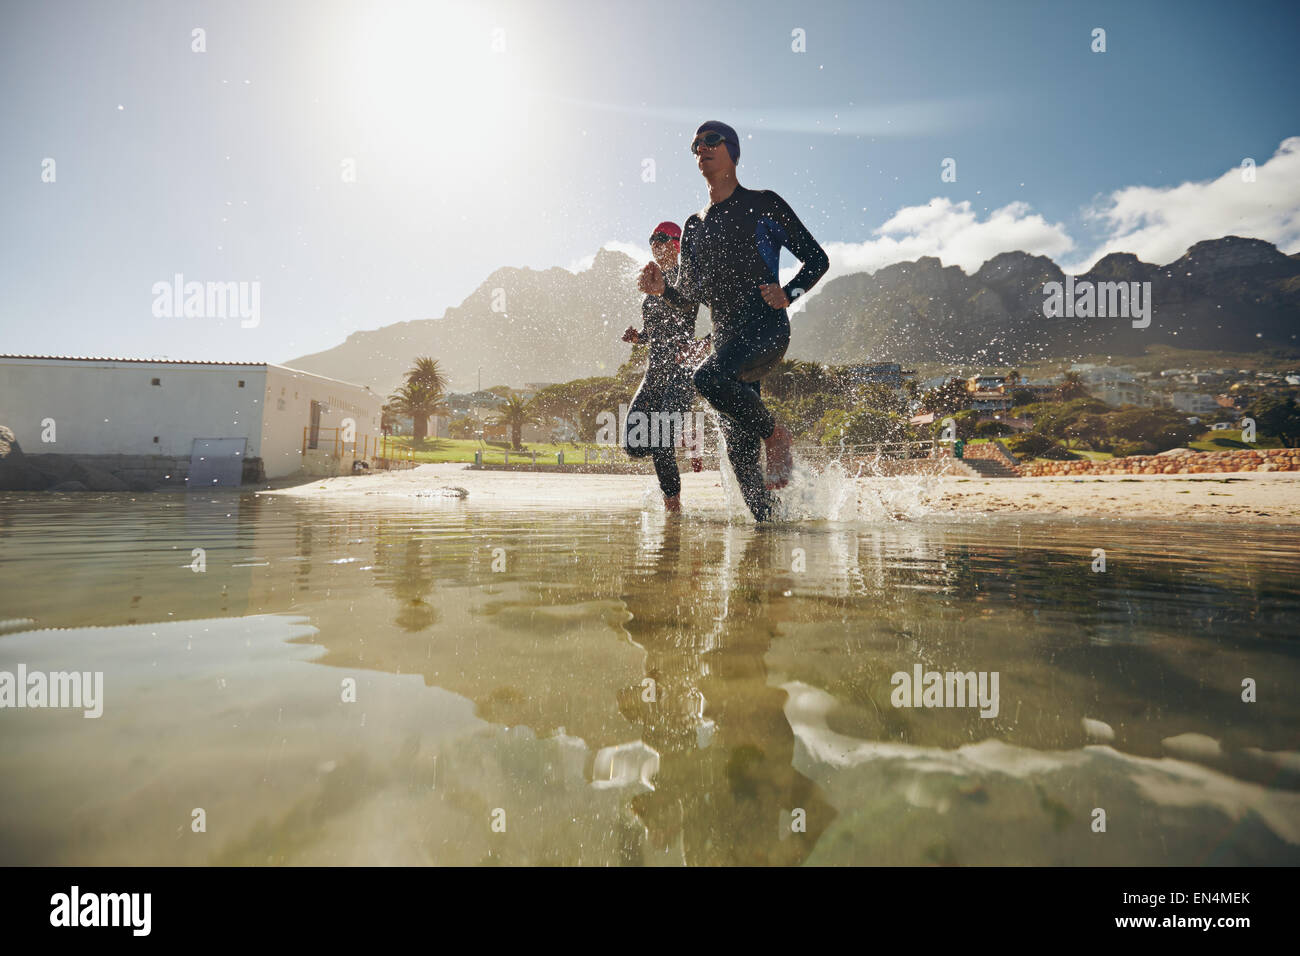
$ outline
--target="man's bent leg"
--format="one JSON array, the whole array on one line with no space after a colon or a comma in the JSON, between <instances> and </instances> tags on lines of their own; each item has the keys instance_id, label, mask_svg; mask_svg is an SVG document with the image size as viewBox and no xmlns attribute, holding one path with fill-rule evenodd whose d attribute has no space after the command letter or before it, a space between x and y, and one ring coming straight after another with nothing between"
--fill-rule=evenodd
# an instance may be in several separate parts
<instances>
[{"instance_id":1,"label":"man's bent leg","mask_svg":"<svg viewBox=\"0 0 1300 956\"><path fill-rule=\"evenodd\" d=\"M771 435L776 423L755 389L749 387L779 362L789 345L789 321L782 315L773 319L767 327L753 329L732 339L714 352L697 370L694 376L694 386L723 417L730 417L763 440Z\"/></svg>"}]
</instances>

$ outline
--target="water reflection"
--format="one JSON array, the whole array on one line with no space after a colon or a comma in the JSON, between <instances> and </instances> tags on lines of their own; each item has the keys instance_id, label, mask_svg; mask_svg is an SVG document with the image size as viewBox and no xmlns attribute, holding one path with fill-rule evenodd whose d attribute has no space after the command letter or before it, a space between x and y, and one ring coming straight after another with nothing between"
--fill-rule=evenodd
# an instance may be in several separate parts
<instances>
[{"instance_id":1,"label":"water reflection","mask_svg":"<svg viewBox=\"0 0 1300 956\"><path fill-rule=\"evenodd\" d=\"M688 864L792 864L804 860L835 813L815 785L793 766L795 737L784 714L787 692L769 684L765 658L790 609L780 595L787 582L768 576L762 556L780 542L758 529L728 524L720 528L685 527L676 519L646 514L635 573L626 583L622 597L633 618L624 627L646 654L644 680L619 692L620 712L639 726L641 738L661 756L654 791L636 796L631 803L657 849L678 845Z\"/></svg>"},{"instance_id":2,"label":"water reflection","mask_svg":"<svg viewBox=\"0 0 1300 956\"><path fill-rule=\"evenodd\" d=\"M0 670L24 663L105 670L109 703L100 727L71 726L54 714L0 712L0 801L14 810L0 827L0 862L349 862L705 864L1298 862L1300 806L1294 626L1300 561L1289 533L1227 527L938 521L753 526L661 514L480 511L463 501L379 502L360 510L217 492L188 498L0 498L1 619L32 618L37 624L0 636ZM1000 714L985 720L975 710L894 708L889 677L914 667L1000 672ZM205 845L175 835L199 800L220 807L223 826ZM89 793L100 794L71 837L61 823ZM1116 840L1092 833L1089 815L1104 803ZM358 705L340 703L343 679L358 680ZM1241 701L1244 678L1258 682L1258 702ZM495 809L511 821L503 834L488 825ZM1096 548L1107 552L1105 573L1092 571ZM194 548L204 551L205 570L192 570Z\"/></svg>"}]
</instances>

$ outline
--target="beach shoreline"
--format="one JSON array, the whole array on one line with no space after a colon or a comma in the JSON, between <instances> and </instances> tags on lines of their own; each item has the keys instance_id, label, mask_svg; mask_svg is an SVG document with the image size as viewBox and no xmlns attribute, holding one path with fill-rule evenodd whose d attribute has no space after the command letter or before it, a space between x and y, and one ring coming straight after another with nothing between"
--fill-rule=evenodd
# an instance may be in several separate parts
<instances>
[{"instance_id":1,"label":"beach shoreline","mask_svg":"<svg viewBox=\"0 0 1300 956\"><path fill-rule=\"evenodd\" d=\"M856 479L859 496L885 498L902 488L916 489L915 497L924 502L918 514L929 517L999 515L1171 521L1228 520L1269 525L1300 525L1300 473L1244 473L1177 475L1114 475L1069 477L973 478L954 476L930 477L871 477ZM503 507L576 508L660 508L652 475L574 475L545 472L476 470L465 464L431 464L404 471L316 479L259 493L308 500L347 501L463 499L474 505ZM683 509L710 512L727 511L728 503L719 471L683 474Z\"/></svg>"}]
</instances>

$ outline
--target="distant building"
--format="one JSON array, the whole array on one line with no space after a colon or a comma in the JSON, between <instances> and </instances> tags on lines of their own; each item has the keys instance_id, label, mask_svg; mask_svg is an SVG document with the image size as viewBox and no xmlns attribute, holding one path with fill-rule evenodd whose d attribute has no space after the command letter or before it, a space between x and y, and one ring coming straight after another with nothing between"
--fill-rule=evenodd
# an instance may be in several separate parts
<instances>
[{"instance_id":1,"label":"distant building","mask_svg":"<svg viewBox=\"0 0 1300 956\"><path fill-rule=\"evenodd\" d=\"M966 381L967 389L970 393L1000 391L1007 386L1006 376L990 375L974 375Z\"/></svg>"},{"instance_id":2,"label":"distant building","mask_svg":"<svg viewBox=\"0 0 1300 956\"><path fill-rule=\"evenodd\" d=\"M429 417L426 424L426 436L432 438L450 438L449 424L452 417L442 414L436 414ZM414 423L411 416L389 416L392 423L391 434L401 436L412 436L414 432Z\"/></svg>"},{"instance_id":3,"label":"distant building","mask_svg":"<svg viewBox=\"0 0 1300 956\"><path fill-rule=\"evenodd\" d=\"M1090 395L1110 405L1116 406L1125 405L1133 405L1145 407L1157 407L1163 403L1145 386L1136 382L1111 382L1090 387Z\"/></svg>"},{"instance_id":4,"label":"distant building","mask_svg":"<svg viewBox=\"0 0 1300 956\"><path fill-rule=\"evenodd\" d=\"M0 423L12 428L25 453L54 453L81 457L116 456L191 461L189 474L210 474L214 466L237 485L242 460L260 460L264 477L350 472L353 458L374 457L376 439L381 437L381 397L362 386L275 364L55 356L0 355Z\"/></svg>"},{"instance_id":5,"label":"distant building","mask_svg":"<svg viewBox=\"0 0 1300 956\"><path fill-rule=\"evenodd\" d=\"M904 370L899 363L874 363L847 366L845 372L850 384L861 386L876 384L881 384L893 389L902 389L905 376L916 375L915 370Z\"/></svg>"},{"instance_id":6,"label":"distant building","mask_svg":"<svg viewBox=\"0 0 1300 956\"><path fill-rule=\"evenodd\" d=\"M452 393L446 396L444 400L451 411L453 417L458 417L472 412L481 416L494 414L499 407L505 403L504 399L492 392L484 390L465 393Z\"/></svg>"},{"instance_id":7,"label":"distant building","mask_svg":"<svg viewBox=\"0 0 1300 956\"><path fill-rule=\"evenodd\" d=\"M1176 410L1192 416L1209 416L1220 412L1221 408L1214 396L1205 393L1186 391L1176 391L1169 395L1169 405Z\"/></svg>"},{"instance_id":8,"label":"distant building","mask_svg":"<svg viewBox=\"0 0 1300 956\"><path fill-rule=\"evenodd\" d=\"M1081 374L1080 377L1083 382L1090 385L1097 385L1115 383L1131 383L1137 380L1132 370L1126 367L1094 366Z\"/></svg>"},{"instance_id":9,"label":"distant building","mask_svg":"<svg viewBox=\"0 0 1300 956\"><path fill-rule=\"evenodd\" d=\"M967 407L979 411L1005 411L1010 409L1013 404L1012 396L1001 391L985 390L977 390L968 393Z\"/></svg>"}]
</instances>

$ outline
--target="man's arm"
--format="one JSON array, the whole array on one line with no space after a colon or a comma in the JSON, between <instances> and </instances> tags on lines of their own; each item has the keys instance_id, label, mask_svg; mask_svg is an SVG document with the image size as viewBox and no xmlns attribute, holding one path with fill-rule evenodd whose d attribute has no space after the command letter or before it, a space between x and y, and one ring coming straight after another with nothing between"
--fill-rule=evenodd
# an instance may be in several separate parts
<instances>
[{"instance_id":1,"label":"man's arm","mask_svg":"<svg viewBox=\"0 0 1300 956\"><path fill-rule=\"evenodd\" d=\"M805 294L813 288L829 268L829 259L824 250L802 223L785 200L772 190L764 190L771 203L773 216L784 229L786 236L786 245L801 263L801 268L792 280L782 288L786 296L793 304L796 298L795 290L799 290L800 295Z\"/></svg>"}]
</instances>

